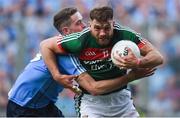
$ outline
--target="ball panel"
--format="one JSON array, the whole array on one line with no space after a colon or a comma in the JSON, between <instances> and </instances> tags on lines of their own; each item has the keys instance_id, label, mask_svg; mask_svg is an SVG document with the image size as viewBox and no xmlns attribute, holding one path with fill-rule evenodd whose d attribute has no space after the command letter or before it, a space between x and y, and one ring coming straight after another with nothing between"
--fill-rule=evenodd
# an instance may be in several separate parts
<instances>
[{"instance_id":1,"label":"ball panel","mask_svg":"<svg viewBox=\"0 0 180 118\"><path fill-rule=\"evenodd\" d=\"M112 61L116 66L118 63L118 61L114 59L114 55L118 55L117 54L122 57L123 56L129 55L128 54L127 46L129 48L130 48L135 55L136 57L140 57L140 51L138 47L134 42L127 40L123 40L118 42L113 46L111 53L111 57Z\"/></svg>"}]
</instances>

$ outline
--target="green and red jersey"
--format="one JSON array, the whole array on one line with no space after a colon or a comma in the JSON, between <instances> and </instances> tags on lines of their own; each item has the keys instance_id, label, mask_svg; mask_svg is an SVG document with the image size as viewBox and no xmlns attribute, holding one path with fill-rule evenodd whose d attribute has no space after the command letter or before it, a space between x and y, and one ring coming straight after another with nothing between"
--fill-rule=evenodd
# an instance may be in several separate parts
<instances>
[{"instance_id":1,"label":"green and red jersey","mask_svg":"<svg viewBox=\"0 0 180 118\"><path fill-rule=\"evenodd\" d=\"M90 31L89 28L84 29L82 32L75 33L62 37L64 38L60 41L58 41L58 46L62 48L68 53L72 53L78 56L82 65L93 78L98 81L100 80L109 79L121 76L127 73L126 72L125 70L121 70L113 64L110 56L111 54L111 50L114 44L121 40L130 40L136 43L139 47L140 49L144 44L144 43L141 36L134 32L117 24L115 24L114 27L114 32L111 43L108 46L104 47L103 47L97 43L95 38L92 36Z\"/></svg>"}]
</instances>

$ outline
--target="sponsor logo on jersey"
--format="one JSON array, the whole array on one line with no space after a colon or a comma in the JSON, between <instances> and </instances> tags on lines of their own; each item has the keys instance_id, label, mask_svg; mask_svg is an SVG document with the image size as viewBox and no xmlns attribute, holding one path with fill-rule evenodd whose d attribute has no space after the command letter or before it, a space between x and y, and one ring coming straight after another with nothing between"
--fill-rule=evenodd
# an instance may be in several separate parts
<instances>
[{"instance_id":1,"label":"sponsor logo on jersey","mask_svg":"<svg viewBox=\"0 0 180 118\"><path fill-rule=\"evenodd\" d=\"M89 68L87 69L92 71L101 70L108 70L114 67L115 65L112 63L111 58L107 58L109 59L99 60L85 61L82 62L87 66L85 67Z\"/></svg>"},{"instance_id":2,"label":"sponsor logo on jersey","mask_svg":"<svg viewBox=\"0 0 180 118\"><path fill-rule=\"evenodd\" d=\"M87 69L92 71L103 70L108 70L114 67L114 64L113 64L110 56L111 52L111 50L112 48L86 48L81 54L79 58L80 58L81 61L85 64Z\"/></svg>"},{"instance_id":3,"label":"sponsor logo on jersey","mask_svg":"<svg viewBox=\"0 0 180 118\"><path fill-rule=\"evenodd\" d=\"M103 59L110 58L111 50L113 48L102 48L104 49L96 48L86 48L86 49L82 51L81 55L78 57L82 60L99 60Z\"/></svg>"},{"instance_id":4,"label":"sponsor logo on jersey","mask_svg":"<svg viewBox=\"0 0 180 118\"><path fill-rule=\"evenodd\" d=\"M84 55L87 56L96 56L96 53L92 51L86 51Z\"/></svg>"}]
</instances>

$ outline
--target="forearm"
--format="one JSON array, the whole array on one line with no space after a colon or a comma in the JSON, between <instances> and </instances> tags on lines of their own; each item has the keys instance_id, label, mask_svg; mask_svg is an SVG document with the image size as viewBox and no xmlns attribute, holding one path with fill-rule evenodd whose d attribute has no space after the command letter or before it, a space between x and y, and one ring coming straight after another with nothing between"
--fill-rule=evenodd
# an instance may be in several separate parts
<instances>
[{"instance_id":1,"label":"forearm","mask_svg":"<svg viewBox=\"0 0 180 118\"><path fill-rule=\"evenodd\" d=\"M54 76L61 74L59 71L57 64L56 57L54 53L50 50L48 50L45 52L49 54L48 55L44 54L43 55L43 59L45 63L48 68L48 69L51 73L54 78L57 78Z\"/></svg>"},{"instance_id":2,"label":"forearm","mask_svg":"<svg viewBox=\"0 0 180 118\"><path fill-rule=\"evenodd\" d=\"M81 75L80 75L78 79L78 84L79 82L80 86L87 90L87 91L93 95L98 95L110 92L118 89L132 81L132 80L130 75L126 75L116 78L108 80L95 81L93 78L86 73Z\"/></svg>"},{"instance_id":3,"label":"forearm","mask_svg":"<svg viewBox=\"0 0 180 118\"><path fill-rule=\"evenodd\" d=\"M60 84L64 86L65 88L69 88L72 89L72 80L78 76L74 75L70 75L62 74L59 72L58 64L57 66L56 55L54 54L59 53L63 53L57 46L56 41L57 37L53 37L49 39L47 39L45 40L40 43L40 47L41 53L45 63L52 75L54 80L55 80Z\"/></svg>"},{"instance_id":4,"label":"forearm","mask_svg":"<svg viewBox=\"0 0 180 118\"><path fill-rule=\"evenodd\" d=\"M43 42L41 42L40 45L40 50L44 61L46 65L54 78L56 78L53 76L59 75L57 74L61 74L60 73L58 69L56 58L55 53L52 49L48 47L48 44L47 46L45 41Z\"/></svg>"},{"instance_id":5,"label":"forearm","mask_svg":"<svg viewBox=\"0 0 180 118\"><path fill-rule=\"evenodd\" d=\"M140 57L139 67L142 68L151 68L161 65L163 62L163 58L161 54L159 52L155 51L152 51L150 52L145 56L141 58Z\"/></svg>"},{"instance_id":6,"label":"forearm","mask_svg":"<svg viewBox=\"0 0 180 118\"><path fill-rule=\"evenodd\" d=\"M146 43L147 44L140 49L141 51L141 55L144 57L140 58L140 62L138 66L144 68L151 68L161 65L163 62L163 57L160 53L149 41L145 40Z\"/></svg>"},{"instance_id":7,"label":"forearm","mask_svg":"<svg viewBox=\"0 0 180 118\"><path fill-rule=\"evenodd\" d=\"M101 94L108 93L123 87L123 86L128 84L130 82L128 78L128 75L126 75L116 78L108 80L97 81L97 82L92 85L94 89L94 90L97 94Z\"/></svg>"},{"instance_id":8,"label":"forearm","mask_svg":"<svg viewBox=\"0 0 180 118\"><path fill-rule=\"evenodd\" d=\"M147 77L153 75L156 69L154 68L140 68L138 69L133 69L127 74L126 75L111 79L107 80L96 81L87 73L85 73L81 74L77 80L77 81L80 85L82 87L86 90L93 95L98 95L111 92L112 91L116 90L123 87L123 86L128 84L128 83L141 78Z\"/></svg>"}]
</instances>

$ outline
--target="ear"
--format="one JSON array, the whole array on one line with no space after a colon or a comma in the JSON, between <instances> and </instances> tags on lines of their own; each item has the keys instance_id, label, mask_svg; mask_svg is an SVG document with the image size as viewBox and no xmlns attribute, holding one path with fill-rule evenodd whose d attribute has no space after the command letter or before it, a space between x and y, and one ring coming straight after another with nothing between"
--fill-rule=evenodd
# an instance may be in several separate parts
<instances>
[{"instance_id":1,"label":"ear","mask_svg":"<svg viewBox=\"0 0 180 118\"><path fill-rule=\"evenodd\" d=\"M62 30L63 34L66 35L70 33L70 31L68 27L63 27Z\"/></svg>"},{"instance_id":2,"label":"ear","mask_svg":"<svg viewBox=\"0 0 180 118\"><path fill-rule=\"evenodd\" d=\"M91 25L91 21L88 21L88 27L92 26Z\"/></svg>"},{"instance_id":3,"label":"ear","mask_svg":"<svg viewBox=\"0 0 180 118\"><path fill-rule=\"evenodd\" d=\"M88 22L89 27L91 28L93 23L92 20Z\"/></svg>"}]
</instances>

